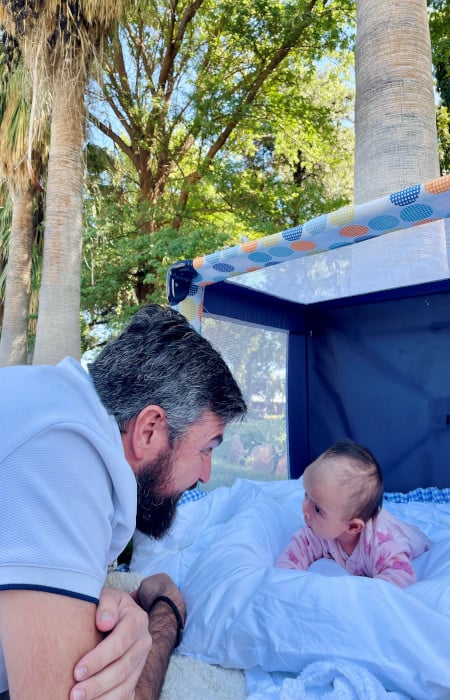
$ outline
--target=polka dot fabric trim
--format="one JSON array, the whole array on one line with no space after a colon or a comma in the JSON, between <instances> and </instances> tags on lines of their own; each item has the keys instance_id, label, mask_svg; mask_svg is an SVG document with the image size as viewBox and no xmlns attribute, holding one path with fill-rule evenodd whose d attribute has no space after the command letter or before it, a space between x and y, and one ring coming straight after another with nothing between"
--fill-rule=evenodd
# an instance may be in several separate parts
<instances>
[{"instance_id":1,"label":"polka dot fabric trim","mask_svg":"<svg viewBox=\"0 0 450 700\"><path fill-rule=\"evenodd\" d=\"M413 186L385 197L356 206L347 205L332 213L316 217L303 224L260 239L195 258L192 263L198 275L193 279L188 298L177 306L198 329L200 324L204 286L226 279L232 276L261 269L292 259L357 243L396 230L418 225L437 219L450 218L450 174L419 185Z\"/></svg>"}]
</instances>

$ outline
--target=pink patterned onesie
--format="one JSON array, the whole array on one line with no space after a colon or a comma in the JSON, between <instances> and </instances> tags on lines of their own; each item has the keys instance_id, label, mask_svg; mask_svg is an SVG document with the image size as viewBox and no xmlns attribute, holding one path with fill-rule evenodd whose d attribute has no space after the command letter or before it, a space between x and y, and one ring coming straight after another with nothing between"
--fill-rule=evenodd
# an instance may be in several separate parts
<instances>
[{"instance_id":1,"label":"pink patterned onesie","mask_svg":"<svg viewBox=\"0 0 450 700\"><path fill-rule=\"evenodd\" d=\"M367 522L351 555L347 554L335 539L320 539L307 527L300 528L293 536L288 546L279 557L276 566L283 568L306 570L311 563L321 558L331 558L353 575L384 579L403 588L415 582L416 578L411 560L430 548L431 543L427 536L416 526L399 521L387 511L381 510L377 516Z\"/></svg>"}]
</instances>

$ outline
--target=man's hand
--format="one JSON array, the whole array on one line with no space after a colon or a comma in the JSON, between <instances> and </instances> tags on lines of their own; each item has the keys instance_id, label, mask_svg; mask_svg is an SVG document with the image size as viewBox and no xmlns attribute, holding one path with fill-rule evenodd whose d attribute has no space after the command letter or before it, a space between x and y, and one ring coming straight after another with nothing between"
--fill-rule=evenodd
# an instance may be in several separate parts
<instances>
[{"instance_id":1,"label":"man's hand","mask_svg":"<svg viewBox=\"0 0 450 700\"><path fill-rule=\"evenodd\" d=\"M134 691L151 649L151 638L148 626L148 616L133 600L129 594L113 589L103 589L96 613L96 625L98 630L104 633L110 633L95 648L80 659L74 669L74 678L77 683L70 692L70 700L94 700L108 694L108 700L128 700L134 697Z\"/></svg>"},{"instance_id":2,"label":"man's hand","mask_svg":"<svg viewBox=\"0 0 450 700\"><path fill-rule=\"evenodd\" d=\"M182 594L170 577L163 573L158 573L143 579L137 591L131 594L141 607L148 610L154 599L159 596L163 595L169 597L176 605L184 623L186 615L185 604Z\"/></svg>"}]
</instances>

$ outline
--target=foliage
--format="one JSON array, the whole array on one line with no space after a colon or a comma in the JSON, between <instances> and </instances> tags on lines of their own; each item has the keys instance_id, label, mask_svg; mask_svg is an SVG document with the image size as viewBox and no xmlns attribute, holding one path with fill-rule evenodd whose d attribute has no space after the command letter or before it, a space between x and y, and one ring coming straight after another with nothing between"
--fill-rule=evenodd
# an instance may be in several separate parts
<instances>
[{"instance_id":1,"label":"foliage","mask_svg":"<svg viewBox=\"0 0 450 700\"><path fill-rule=\"evenodd\" d=\"M91 81L89 101L92 129L97 131L88 147L82 299L82 323L85 348L103 342L108 334L115 331L141 302L165 300L165 273L172 262L281 229L341 204L350 197L352 140L350 122L352 93L347 76L350 64L348 23L353 15L352 0L268 1L233 3L229 0L182 0L175 5L167 0L127 3L128 17L108 43L102 79ZM89 0L80 3L32 2L17 6L9 0L0 0L0 18L4 23L4 69L9 75L24 55L26 65L40 66L30 109L36 118L49 106L42 99L46 79L60 71L60 59L80 61L80 79L84 79L84 60L97 51L110 20L118 16L123 3L97 5ZM99 31L89 33L94 15ZM2 110L6 108L5 91L0 91ZM42 186L41 168L32 167ZM27 136L26 118L20 124Z\"/></svg>"},{"instance_id":2,"label":"foliage","mask_svg":"<svg viewBox=\"0 0 450 700\"><path fill-rule=\"evenodd\" d=\"M264 481L287 478L287 472L280 472L275 469L276 461L286 453L286 422L285 417L266 418L259 417L258 419L247 419L241 424L228 426L222 445L214 451L213 455L211 479L204 488L210 490L219 486L229 486L238 478L243 478ZM265 471L252 463L251 454L252 448L269 443L274 446L275 460L274 468ZM242 459L238 462L232 454L233 446L233 441L237 435L244 448Z\"/></svg>"},{"instance_id":3,"label":"foliage","mask_svg":"<svg viewBox=\"0 0 450 700\"><path fill-rule=\"evenodd\" d=\"M444 105L450 108L450 5L448 0L429 0L428 4L430 8L430 30L432 46L433 60L435 70L437 89Z\"/></svg>"},{"instance_id":4,"label":"foliage","mask_svg":"<svg viewBox=\"0 0 450 700\"><path fill-rule=\"evenodd\" d=\"M285 379L286 359L286 334L282 331L271 330L248 324L214 319L208 317L204 319L202 332L221 353L228 365L242 390L249 409L248 414L243 423L233 424L227 428L222 445L214 451L211 486L229 485L237 478L248 478L265 480L286 477L286 472L276 472L276 466L279 460L286 455ZM254 451L263 446L268 446L268 461L264 467L256 457ZM278 410L277 415L269 415L272 410ZM269 462L272 454L273 461Z\"/></svg>"},{"instance_id":5,"label":"foliage","mask_svg":"<svg viewBox=\"0 0 450 700\"><path fill-rule=\"evenodd\" d=\"M284 401L286 357L286 332L264 328L248 324L205 317L202 326L202 332L221 353L226 361L243 392L248 405L250 413L261 410L259 406L263 407L265 413L272 413L271 407L278 399Z\"/></svg>"},{"instance_id":6,"label":"foliage","mask_svg":"<svg viewBox=\"0 0 450 700\"><path fill-rule=\"evenodd\" d=\"M438 109L437 116L438 143L439 145L439 154L441 173L446 174L450 173L450 108L442 104Z\"/></svg>"},{"instance_id":7,"label":"foliage","mask_svg":"<svg viewBox=\"0 0 450 700\"><path fill-rule=\"evenodd\" d=\"M87 198L83 303L91 324L119 320L136 304L164 298L165 270L172 262L279 230L344 204L351 195L352 151L350 63L348 22L352 19L353 3L349 0L294 2L209 0L174 4L162 0L139 3L109 45L101 81L90 83L91 140L99 144L94 160L87 158L90 175Z\"/></svg>"},{"instance_id":8,"label":"foliage","mask_svg":"<svg viewBox=\"0 0 450 700\"><path fill-rule=\"evenodd\" d=\"M222 486L229 487L238 479L248 479L260 481L270 481L279 480L287 478L286 474L270 473L266 471L260 471L253 469L234 465L229 462L218 457L213 456L213 464L210 481L200 488L208 492Z\"/></svg>"},{"instance_id":9,"label":"foliage","mask_svg":"<svg viewBox=\"0 0 450 700\"><path fill-rule=\"evenodd\" d=\"M253 417L249 416L242 424L232 425L227 429L223 444L225 449L231 445L234 435L239 435L241 441L244 448L245 456L248 456L253 447L267 443L273 444L277 454L280 458L286 450L286 423L285 416Z\"/></svg>"},{"instance_id":10,"label":"foliage","mask_svg":"<svg viewBox=\"0 0 450 700\"><path fill-rule=\"evenodd\" d=\"M433 63L436 81L436 87L442 102L438 108L437 117L437 124L439 147L440 168L443 174L450 172L450 118L449 114L450 106L450 3L446 0L429 0L428 4L430 9L430 31L432 46Z\"/></svg>"}]
</instances>

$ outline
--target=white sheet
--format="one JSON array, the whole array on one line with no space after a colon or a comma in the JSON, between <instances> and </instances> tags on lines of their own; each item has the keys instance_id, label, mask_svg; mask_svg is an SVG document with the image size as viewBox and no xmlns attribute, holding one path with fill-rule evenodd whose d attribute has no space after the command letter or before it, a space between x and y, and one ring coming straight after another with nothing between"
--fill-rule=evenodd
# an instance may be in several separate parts
<instances>
[{"instance_id":1,"label":"white sheet","mask_svg":"<svg viewBox=\"0 0 450 700\"><path fill-rule=\"evenodd\" d=\"M222 667L249 669L258 666L265 672L278 671L298 674L310 664L321 661L333 664L357 664L375 677L385 688L418 700L448 700L450 696L450 506L424 503L385 504L396 515L421 527L433 541L432 549L414 561L419 581L403 591L386 581L350 576L334 562L324 560L315 563L307 572L278 569L272 565L295 530L302 524L301 507L303 488L301 480L264 483L238 480L232 488L218 488L206 498L180 507L176 522L170 534L158 543L137 533L131 569L146 575L163 570L173 577L185 595L188 612L187 624L180 652Z\"/></svg>"},{"instance_id":2,"label":"white sheet","mask_svg":"<svg viewBox=\"0 0 450 700\"><path fill-rule=\"evenodd\" d=\"M263 672L259 666L246 672L247 690L247 700L409 700L405 696L398 693L385 690L381 684L371 673L361 666L347 662L319 661L308 665L297 677L290 677L286 674Z\"/></svg>"}]
</instances>

